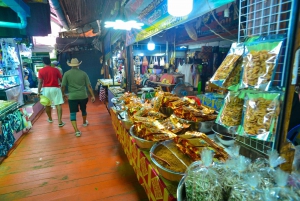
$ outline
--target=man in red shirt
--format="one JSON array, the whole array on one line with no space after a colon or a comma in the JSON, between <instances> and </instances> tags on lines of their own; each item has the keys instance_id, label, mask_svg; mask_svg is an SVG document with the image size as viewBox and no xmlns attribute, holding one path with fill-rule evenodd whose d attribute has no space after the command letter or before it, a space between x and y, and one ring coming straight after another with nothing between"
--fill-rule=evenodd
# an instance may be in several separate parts
<instances>
[{"instance_id":1,"label":"man in red shirt","mask_svg":"<svg viewBox=\"0 0 300 201\"><path fill-rule=\"evenodd\" d=\"M45 63L45 67L40 70L39 69L38 76L39 80L38 89L38 97L40 94L42 86L43 88L43 95L49 99L56 108L57 110L59 126L60 127L64 126L65 124L62 120L62 109L61 104L65 103L64 102L61 89L60 90L59 80L61 83L62 79L62 76L59 70L56 68L51 67L51 62L49 57L44 57L42 58L44 65ZM48 122L51 123L53 122L51 114L51 105L47 106L45 106L47 115L48 115Z\"/></svg>"}]
</instances>

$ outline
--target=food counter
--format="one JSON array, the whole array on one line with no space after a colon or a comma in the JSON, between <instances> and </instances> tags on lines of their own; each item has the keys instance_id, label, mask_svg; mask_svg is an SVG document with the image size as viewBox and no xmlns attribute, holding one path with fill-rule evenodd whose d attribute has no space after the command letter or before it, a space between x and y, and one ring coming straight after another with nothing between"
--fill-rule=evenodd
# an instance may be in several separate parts
<instances>
[{"instance_id":1,"label":"food counter","mask_svg":"<svg viewBox=\"0 0 300 201\"><path fill-rule=\"evenodd\" d=\"M139 182L144 188L148 196L149 200L154 201L154 200L161 201L171 201L176 200L176 193L178 182L171 182L159 176L158 171L153 167L155 167L150 161L149 151L144 151L138 148L134 140L129 134L127 130L123 127L119 120L115 111L111 108L111 116L114 129L127 157L137 176Z\"/></svg>"},{"instance_id":2,"label":"food counter","mask_svg":"<svg viewBox=\"0 0 300 201\"><path fill-rule=\"evenodd\" d=\"M111 100L112 100L112 98L121 96L123 94L124 90L125 89L123 89L118 86L114 87L109 87L108 90L108 100L107 107L108 111L111 107L115 106L114 105Z\"/></svg>"}]
</instances>

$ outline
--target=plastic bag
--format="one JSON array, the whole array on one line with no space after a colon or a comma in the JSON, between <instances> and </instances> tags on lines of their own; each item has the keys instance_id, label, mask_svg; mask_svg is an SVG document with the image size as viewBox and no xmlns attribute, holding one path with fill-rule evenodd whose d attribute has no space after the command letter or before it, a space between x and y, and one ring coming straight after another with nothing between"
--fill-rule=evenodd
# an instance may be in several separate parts
<instances>
[{"instance_id":1,"label":"plastic bag","mask_svg":"<svg viewBox=\"0 0 300 201\"><path fill-rule=\"evenodd\" d=\"M220 175L227 175L225 176L220 178L219 182L220 182L223 188L223 196L224 200L227 200L230 196L230 194L233 188L242 184L242 177L243 175L246 171L250 163L250 159L243 157L245 156L237 156L237 152L235 154L230 156L234 156L225 162L225 163L214 166L214 168L219 174ZM233 153L237 151L239 147L234 148L236 149Z\"/></svg>"},{"instance_id":2,"label":"plastic bag","mask_svg":"<svg viewBox=\"0 0 300 201\"><path fill-rule=\"evenodd\" d=\"M252 173L244 175L243 174L243 179L242 179L240 184L233 187L229 197L228 201L257 201L262 200L263 192L263 191L259 189L259 187L260 175L256 173Z\"/></svg>"},{"instance_id":3,"label":"plastic bag","mask_svg":"<svg viewBox=\"0 0 300 201\"><path fill-rule=\"evenodd\" d=\"M285 172L278 168L273 174L274 179L276 184L276 186L270 189L270 194L275 198L278 200L291 200L291 201L295 200L299 200L299 198L295 192L289 188L288 187L288 182L289 174Z\"/></svg>"},{"instance_id":4,"label":"plastic bag","mask_svg":"<svg viewBox=\"0 0 300 201\"><path fill-rule=\"evenodd\" d=\"M278 57L280 53L281 47L283 42L283 38L279 36L274 39L273 35L267 38L265 37L251 42L245 43L245 51L246 55L243 60L243 68L242 83L240 88L244 88L253 87L262 90L268 90L271 84L271 82L275 74Z\"/></svg>"},{"instance_id":5,"label":"plastic bag","mask_svg":"<svg viewBox=\"0 0 300 201\"><path fill-rule=\"evenodd\" d=\"M275 177L274 179L276 169L283 163L285 162L285 159L280 156L276 150L271 150L273 151L268 151L267 156L268 154L268 159L267 161L262 159L260 160L258 160L257 159L256 164L258 164L258 161L260 162L258 168L253 172L258 172L261 176L261 187L265 189L273 188L275 184Z\"/></svg>"},{"instance_id":6,"label":"plastic bag","mask_svg":"<svg viewBox=\"0 0 300 201\"><path fill-rule=\"evenodd\" d=\"M240 127L238 133L241 135L248 135L259 140L268 141L273 140L272 135L276 123L276 119L280 112L279 101L280 93L259 93L261 92L254 93L246 93L242 125Z\"/></svg>"},{"instance_id":7,"label":"plastic bag","mask_svg":"<svg viewBox=\"0 0 300 201\"><path fill-rule=\"evenodd\" d=\"M204 149L201 155L202 161L197 161L191 164L187 170L185 181L186 191L188 201L219 201L223 200L222 191L222 187L218 181L221 176L212 168L210 167L212 163L213 157L212 153L209 149Z\"/></svg>"},{"instance_id":8,"label":"plastic bag","mask_svg":"<svg viewBox=\"0 0 300 201\"><path fill-rule=\"evenodd\" d=\"M240 43L233 43L229 52L224 60L213 76L210 81L214 84L221 87L225 87L227 88L233 85L237 85L239 83L240 75L242 65L242 56L244 52L244 44Z\"/></svg>"},{"instance_id":9,"label":"plastic bag","mask_svg":"<svg viewBox=\"0 0 300 201\"><path fill-rule=\"evenodd\" d=\"M243 106L244 102L243 97L245 93L241 92L228 92L227 96L225 97L224 104L217 118L216 122L226 127L237 126L239 126L241 122L242 118Z\"/></svg>"}]
</instances>

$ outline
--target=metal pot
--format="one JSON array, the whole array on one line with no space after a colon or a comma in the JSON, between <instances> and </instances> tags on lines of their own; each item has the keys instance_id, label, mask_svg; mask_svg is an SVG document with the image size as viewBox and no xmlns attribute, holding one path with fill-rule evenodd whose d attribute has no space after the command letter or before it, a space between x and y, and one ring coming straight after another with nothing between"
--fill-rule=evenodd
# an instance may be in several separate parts
<instances>
[{"instance_id":1,"label":"metal pot","mask_svg":"<svg viewBox=\"0 0 300 201\"><path fill-rule=\"evenodd\" d=\"M218 124L215 124L212 128L212 129L216 134L217 139L224 145L229 146L233 145L235 141L235 137L236 138L234 134L235 133L237 128L236 127L232 127L228 128Z\"/></svg>"},{"instance_id":2,"label":"metal pot","mask_svg":"<svg viewBox=\"0 0 300 201\"><path fill-rule=\"evenodd\" d=\"M175 172L164 167L160 165L152 154L150 154L151 161L152 161L157 168L157 169L161 176L168 180L173 181L180 181L184 175L184 173L179 172ZM173 140L167 140L169 141L161 142L154 144L150 150L150 153L156 153L156 149L160 146L164 146L163 143L167 144L170 143L174 143Z\"/></svg>"},{"instance_id":3,"label":"metal pot","mask_svg":"<svg viewBox=\"0 0 300 201\"><path fill-rule=\"evenodd\" d=\"M126 130L129 130L133 124L131 120L130 120L126 111L124 111L118 114L118 119L121 120L123 127L125 127Z\"/></svg>"},{"instance_id":4,"label":"metal pot","mask_svg":"<svg viewBox=\"0 0 300 201\"><path fill-rule=\"evenodd\" d=\"M153 141L150 141L140 138L135 135L134 126L135 125L132 125L129 130L130 135L135 139L135 143L137 144L139 148L143 149L148 150L157 142Z\"/></svg>"}]
</instances>

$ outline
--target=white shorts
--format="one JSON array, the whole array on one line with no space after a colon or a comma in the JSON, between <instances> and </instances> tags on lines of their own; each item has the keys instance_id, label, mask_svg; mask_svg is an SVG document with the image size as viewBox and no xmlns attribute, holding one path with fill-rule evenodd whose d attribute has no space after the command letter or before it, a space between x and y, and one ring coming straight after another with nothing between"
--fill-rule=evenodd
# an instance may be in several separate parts
<instances>
[{"instance_id":1,"label":"white shorts","mask_svg":"<svg viewBox=\"0 0 300 201\"><path fill-rule=\"evenodd\" d=\"M63 97L62 94L61 89L57 87L44 87L43 90L43 95L50 99L50 100L53 106L54 105L59 105L64 103Z\"/></svg>"}]
</instances>

